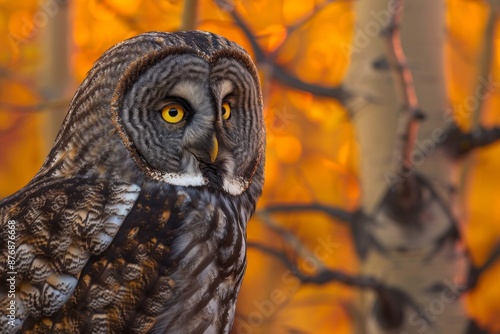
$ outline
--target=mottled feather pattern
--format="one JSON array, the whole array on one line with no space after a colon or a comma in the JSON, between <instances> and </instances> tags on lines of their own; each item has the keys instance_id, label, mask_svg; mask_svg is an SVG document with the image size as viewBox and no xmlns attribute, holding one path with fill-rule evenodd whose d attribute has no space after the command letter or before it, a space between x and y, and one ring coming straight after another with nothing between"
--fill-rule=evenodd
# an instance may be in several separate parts
<instances>
[{"instance_id":1,"label":"mottled feather pattern","mask_svg":"<svg viewBox=\"0 0 500 334\"><path fill-rule=\"evenodd\" d=\"M246 264L246 225L254 211L263 186L265 139L262 112L262 101L257 72L248 54L236 44L211 33L193 31L176 33L146 33L117 44L99 59L77 91L52 149L40 171L26 187L0 202L0 227L5 232L9 221L15 221L16 233L15 322L9 322L7 308L11 300L7 284L0 286L0 327L5 333L229 333L234 319L235 306ZM161 109L173 101L186 109L186 117L178 124L170 124L161 117ZM9 273L5 251L0 256L0 280L5 283ZM222 119L220 106L230 102L232 115L229 120ZM214 138L218 141L218 156L211 160ZM7 250L7 240L5 234L0 239L0 250Z\"/></svg>"},{"instance_id":2,"label":"mottled feather pattern","mask_svg":"<svg viewBox=\"0 0 500 334\"><path fill-rule=\"evenodd\" d=\"M18 194L2 202L0 226L5 232L7 222L13 219L16 223L16 278L17 285L16 304L18 313L16 317L19 325L29 316L51 316L65 303L72 294L78 282L79 274L91 256L100 254L111 242L123 221L134 204L139 192L139 186L116 182L112 183L107 180L98 180L74 178L55 180L46 183L42 182L31 185L24 194ZM0 281L6 282L8 269L6 256L1 256L0 261ZM0 287L0 310L6 310L9 300L4 285ZM12 333L16 332L17 327L9 326L5 314L0 314L0 327L7 329ZM6 234L0 240L0 249L7 249Z\"/></svg>"},{"instance_id":3,"label":"mottled feather pattern","mask_svg":"<svg viewBox=\"0 0 500 334\"><path fill-rule=\"evenodd\" d=\"M134 206L123 223L111 246L99 256L92 256L81 273L79 286L59 312L37 322L26 321L22 331L28 333L53 332L66 333L73 331L95 333L115 332L119 333L127 329L137 333L189 333L204 332L211 326L213 333L220 333L231 326L234 313L233 303L236 298L243 275L246 261L244 231L246 222L245 218L252 212L235 212L239 204L223 193L215 194L208 189L201 191L172 186L166 187L158 182L152 182L143 187ZM227 216L238 217L238 221L228 221ZM56 297L67 297L60 291ZM182 277L193 277L188 282ZM151 219L160 223L150 224ZM47 292L59 291L51 288ZM54 319L62 319L61 323Z\"/></svg>"}]
</instances>

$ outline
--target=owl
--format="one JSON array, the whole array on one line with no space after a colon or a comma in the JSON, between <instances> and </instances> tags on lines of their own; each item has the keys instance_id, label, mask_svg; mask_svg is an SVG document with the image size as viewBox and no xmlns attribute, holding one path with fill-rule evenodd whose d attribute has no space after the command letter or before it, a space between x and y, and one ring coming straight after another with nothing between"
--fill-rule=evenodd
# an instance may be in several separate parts
<instances>
[{"instance_id":1,"label":"owl","mask_svg":"<svg viewBox=\"0 0 500 334\"><path fill-rule=\"evenodd\" d=\"M258 73L249 55L237 44L212 33L192 31L175 33L149 32L124 41L105 52L95 64L77 91L50 153L38 173L27 186L0 202L0 329L5 333L227 333L232 327L236 302L246 265L246 225L254 211L264 183L265 135L262 111L263 107Z\"/></svg>"}]
</instances>

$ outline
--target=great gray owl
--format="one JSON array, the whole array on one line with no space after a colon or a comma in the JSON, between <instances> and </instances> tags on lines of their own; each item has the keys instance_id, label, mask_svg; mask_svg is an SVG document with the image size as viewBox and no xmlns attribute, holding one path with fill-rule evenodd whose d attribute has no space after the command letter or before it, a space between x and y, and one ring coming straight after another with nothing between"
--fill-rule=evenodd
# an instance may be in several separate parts
<instances>
[{"instance_id":1,"label":"great gray owl","mask_svg":"<svg viewBox=\"0 0 500 334\"><path fill-rule=\"evenodd\" d=\"M148 32L120 43L108 50L95 64L73 98L67 115L50 153L37 175L26 187L0 202L0 327L3 333L228 333L232 325L236 301L246 264L246 226L262 190L265 148L262 102L258 74L248 54L236 44L212 33L193 31L176 33Z\"/></svg>"}]
</instances>

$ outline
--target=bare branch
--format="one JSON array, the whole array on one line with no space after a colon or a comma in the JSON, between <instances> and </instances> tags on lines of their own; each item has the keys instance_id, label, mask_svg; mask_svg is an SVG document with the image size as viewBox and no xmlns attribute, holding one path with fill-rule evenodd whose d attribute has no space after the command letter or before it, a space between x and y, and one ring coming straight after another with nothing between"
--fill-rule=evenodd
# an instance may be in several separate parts
<instances>
[{"instance_id":1,"label":"bare branch","mask_svg":"<svg viewBox=\"0 0 500 334\"><path fill-rule=\"evenodd\" d=\"M251 30L249 26L237 12L233 7L226 4L221 1L217 1L217 3L221 9L226 10L241 29L249 41L257 62L269 68L270 68L269 75L276 80L289 87L311 93L318 96L332 98L342 102L349 96L342 86L324 86L306 82L294 75L289 73L287 70L280 65L274 62L272 58L267 54L259 44L254 34Z\"/></svg>"},{"instance_id":2,"label":"bare branch","mask_svg":"<svg viewBox=\"0 0 500 334\"><path fill-rule=\"evenodd\" d=\"M292 273L302 282L307 279L307 275L301 272L296 266L288 257L285 253L276 249L251 241L247 241L247 247L256 249L273 257L280 261L284 266L291 270Z\"/></svg>"},{"instance_id":3,"label":"bare branch","mask_svg":"<svg viewBox=\"0 0 500 334\"><path fill-rule=\"evenodd\" d=\"M464 132L456 126L454 126L447 130L447 139L444 144L448 153L455 158L461 158L476 149L490 145L500 140L500 127L496 127L486 128L480 125L474 132Z\"/></svg>"},{"instance_id":4,"label":"bare branch","mask_svg":"<svg viewBox=\"0 0 500 334\"><path fill-rule=\"evenodd\" d=\"M470 149L487 146L494 143L500 139L500 127L496 127L490 128L479 127L477 132L472 133L469 141Z\"/></svg>"},{"instance_id":5,"label":"bare branch","mask_svg":"<svg viewBox=\"0 0 500 334\"><path fill-rule=\"evenodd\" d=\"M479 279L481 275L491 267L500 257L500 244L498 244L490 255L486 262L482 265L477 267L473 265L470 266L467 282L467 291L472 289L476 286Z\"/></svg>"},{"instance_id":6,"label":"bare branch","mask_svg":"<svg viewBox=\"0 0 500 334\"><path fill-rule=\"evenodd\" d=\"M486 262L481 266L478 269L481 273L489 269L491 266L493 264L499 259L500 255L500 245L497 245Z\"/></svg>"},{"instance_id":7,"label":"bare branch","mask_svg":"<svg viewBox=\"0 0 500 334\"><path fill-rule=\"evenodd\" d=\"M258 215L263 219L264 224L280 235L283 239L300 257L312 262L317 269L315 274L309 275L302 272L297 266L285 253L274 248L257 243L252 242L248 242L246 246L255 248L276 258L286 266L303 284L312 284L321 285L333 282L339 282L349 286L372 290L378 295L378 301L376 315L379 321L389 326L399 326L403 318L402 310L406 304L418 311L418 305L404 292L396 288L388 287L377 281L375 278L363 276L351 276L339 271L334 270L327 268L323 262L318 260L307 246L302 243L296 235L274 222L269 214L262 213Z\"/></svg>"},{"instance_id":8,"label":"bare branch","mask_svg":"<svg viewBox=\"0 0 500 334\"><path fill-rule=\"evenodd\" d=\"M274 257L282 263L286 267L304 284L311 284L322 285L335 282L341 283L353 287L370 290L377 294L379 302L379 307L380 317L387 319L394 318L396 312L398 316L401 310L407 305L418 311L420 308L416 302L412 300L410 296L403 291L397 288L387 286L372 277L360 275L356 276L352 276L336 270L329 269L325 267L319 269L317 273L313 275L306 275L282 252L268 246L249 241L247 247L256 249ZM431 321L425 313L421 315L427 322Z\"/></svg>"},{"instance_id":9,"label":"bare branch","mask_svg":"<svg viewBox=\"0 0 500 334\"><path fill-rule=\"evenodd\" d=\"M267 213L262 213L258 215L263 220L264 224L270 228L282 237L301 257L310 259L319 268L325 268L325 264L318 260L317 260L313 253L307 248L295 234L282 227L273 220Z\"/></svg>"},{"instance_id":10,"label":"bare branch","mask_svg":"<svg viewBox=\"0 0 500 334\"><path fill-rule=\"evenodd\" d=\"M287 34L289 35L298 29L299 29L309 22L327 6L336 0L326 0L321 3L316 5L315 5L314 9L309 13L295 22L295 23L287 27ZM270 58L274 60L277 55L285 44L285 42L283 42L270 54Z\"/></svg>"},{"instance_id":11,"label":"bare branch","mask_svg":"<svg viewBox=\"0 0 500 334\"><path fill-rule=\"evenodd\" d=\"M305 283L321 285L333 282L339 282L349 286L364 288L374 289L379 286L374 278L359 276L360 277L350 276L340 271L324 268L315 275L311 276L305 274L287 257L285 253L272 247L266 246L259 243L249 241L246 245L250 248L253 248L272 256L281 262L286 267L291 270L294 275L301 280L302 283Z\"/></svg>"},{"instance_id":12,"label":"bare branch","mask_svg":"<svg viewBox=\"0 0 500 334\"><path fill-rule=\"evenodd\" d=\"M339 221L343 223L350 223L353 219L354 213L339 208L318 203L309 203L311 204L303 203L292 203L288 204L285 203L281 204L272 204L263 208L258 212L267 213L278 213L309 212L311 211L325 214L334 219Z\"/></svg>"}]
</instances>

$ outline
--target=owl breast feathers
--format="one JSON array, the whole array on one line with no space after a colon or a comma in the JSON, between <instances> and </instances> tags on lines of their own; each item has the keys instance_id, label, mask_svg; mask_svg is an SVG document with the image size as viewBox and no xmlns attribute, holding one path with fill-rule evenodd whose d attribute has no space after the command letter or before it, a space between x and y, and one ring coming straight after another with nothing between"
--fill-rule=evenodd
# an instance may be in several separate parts
<instances>
[{"instance_id":1,"label":"owl breast feathers","mask_svg":"<svg viewBox=\"0 0 500 334\"><path fill-rule=\"evenodd\" d=\"M228 333L232 327L236 300L246 266L245 227L254 210L263 185L265 142L260 86L256 69L247 53L238 45L212 33L194 31L175 33L152 32L140 35L115 45L97 61L77 91L53 147L42 168L27 186L0 202L0 282L0 327L4 333Z\"/></svg>"}]
</instances>

